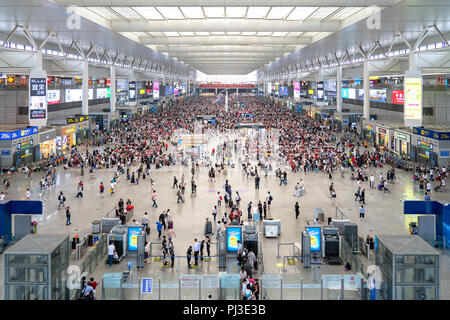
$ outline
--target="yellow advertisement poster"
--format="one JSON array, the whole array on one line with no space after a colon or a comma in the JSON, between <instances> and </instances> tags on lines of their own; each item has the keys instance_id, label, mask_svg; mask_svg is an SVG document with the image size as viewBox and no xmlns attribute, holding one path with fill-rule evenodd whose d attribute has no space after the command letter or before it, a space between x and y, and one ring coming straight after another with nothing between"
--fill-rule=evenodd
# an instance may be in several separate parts
<instances>
[{"instance_id":1,"label":"yellow advertisement poster","mask_svg":"<svg viewBox=\"0 0 450 320\"><path fill-rule=\"evenodd\" d=\"M404 120L422 120L422 78L420 77L409 78L405 77L404 82Z\"/></svg>"}]
</instances>

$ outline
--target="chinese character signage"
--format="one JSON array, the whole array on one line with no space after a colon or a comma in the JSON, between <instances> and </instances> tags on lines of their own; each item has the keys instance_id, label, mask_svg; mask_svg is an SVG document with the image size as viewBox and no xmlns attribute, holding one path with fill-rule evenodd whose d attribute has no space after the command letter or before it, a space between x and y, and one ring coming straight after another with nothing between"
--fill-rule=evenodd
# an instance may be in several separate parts
<instances>
[{"instance_id":1,"label":"chinese character signage","mask_svg":"<svg viewBox=\"0 0 450 320\"><path fill-rule=\"evenodd\" d=\"M155 100L159 100L160 93L159 90L159 81L154 81L153 84L153 99Z\"/></svg>"},{"instance_id":2,"label":"chinese character signage","mask_svg":"<svg viewBox=\"0 0 450 320\"><path fill-rule=\"evenodd\" d=\"M38 70L30 72L29 83L29 121L30 125L45 126L47 122L47 76L45 71Z\"/></svg>"},{"instance_id":3,"label":"chinese character signage","mask_svg":"<svg viewBox=\"0 0 450 320\"><path fill-rule=\"evenodd\" d=\"M294 98L297 102L300 98L300 82L296 81L298 82L294 82Z\"/></svg>"}]
</instances>

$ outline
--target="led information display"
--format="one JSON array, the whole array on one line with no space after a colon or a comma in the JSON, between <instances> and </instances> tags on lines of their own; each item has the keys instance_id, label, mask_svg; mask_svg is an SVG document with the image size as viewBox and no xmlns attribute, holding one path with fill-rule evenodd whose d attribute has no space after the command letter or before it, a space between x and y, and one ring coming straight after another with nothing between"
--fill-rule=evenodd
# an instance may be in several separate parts
<instances>
[{"instance_id":1,"label":"led information display","mask_svg":"<svg viewBox=\"0 0 450 320\"><path fill-rule=\"evenodd\" d=\"M404 120L406 126L420 126L422 123L422 76L413 77L409 77L405 73L404 84Z\"/></svg>"},{"instance_id":2,"label":"led information display","mask_svg":"<svg viewBox=\"0 0 450 320\"><path fill-rule=\"evenodd\" d=\"M159 92L159 81L154 81L153 84L153 98L154 100L158 100L160 95Z\"/></svg>"},{"instance_id":3,"label":"led information display","mask_svg":"<svg viewBox=\"0 0 450 320\"><path fill-rule=\"evenodd\" d=\"M294 99L298 101L300 98L300 82L296 81L298 82L294 82Z\"/></svg>"},{"instance_id":4,"label":"led information display","mask_svg":"<svg viewBox=\"0 0 450 320\"><path fill-rule=\"evenodd\" d=\"M46 125L47 115L47 77L45 71L33 71L30 73L29 84L29 121L30 125L42 126Z\"/></svg>"}]
</instances>

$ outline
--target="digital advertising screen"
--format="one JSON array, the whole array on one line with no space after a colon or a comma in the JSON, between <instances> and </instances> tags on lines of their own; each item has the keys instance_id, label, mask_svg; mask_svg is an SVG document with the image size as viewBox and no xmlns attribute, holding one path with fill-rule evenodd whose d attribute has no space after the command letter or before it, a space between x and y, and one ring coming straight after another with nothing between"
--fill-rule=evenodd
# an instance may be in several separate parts
<instances>
[{"instance_id":1,"label":"digital advertising screen","mask_svg":"<svg viewBox=\"0 0 450 320\"><path fill-rule=\"evenodd\" d=\"M88 89L88 100L93 100L94 98L94 89Z\"/></svg>"},{"instance_id":2,"label":"digital advertising screen","mask_svg":"<svg viewBox=\"0 0 450 320\"><path fill-rule=\"evenodd\" d=\"M186 94L186 83L183 82L182 85L182 93L183 95Z\"/></svg>"},{"instance_id":3,"label":"digital advertising screen","mask_svg":"<svg viewBox=\"0 0 450 320\"><path fill-rule=\"evenodd\" d=\"M370 89L369 92L369 100L371 101L386 102L386 95L387 97L386 89ZM364 90L362 89L358 89L358 98L359 100L363 100L364 98Z\"/></svg>"},{"instance_id":4,"label":"digital advertising screen","mask_svg":"<svg viewBox=\"0 0 450 320\"><path fill-rule=\"evenodd\" d=\"M159 81L154 81L153 84L153 99L154 99L158 100L160 95L159 92Z\"/></svg>"},{"instance_id":5,"label":"digital advertising screen","mask_svg":"<svg viewBox=\"0 0 450 320\"><path fill-rule=\"evenodd\" d=\"M229 227L228 226L226 235L227 243L227 251L232 252L237 252L239 248L237 240L238 242L239 240L242 244L242 228L240 227Z\"/></svg>"},{"instance_id":6,"label":"digital advertising screen","mask_svg":"<svg viewBox=\"0 0 450 320\"><path fill-rule=\"evenodd\" d=\"M174 85L174 95L178 95L179 93L179 91L178 88L179 90L178 83L179 82L175 82Z\"/></svg>"},{"instance_id":7,"label":"digital advertising screen","mask_svg":"<svg viewBox=\"0 0 450 320\"><path fill-rule=\"evenodd\" d=\"M306 231L310 238L311 244L311 252L316 252L321 251L321 228L319 227L306 227Z\"/></svg>"},{"instance_id":8,"label":"digital advertising screen","mask_svg":"<svg viewBox=\"0 0 450 320\"><path fill-rule=\"evenodd\" d=\"M404 103L404 91L402 90L392 90L392 103L395 104L399 104L403 105Z\"/></svg>"},{"instance_id":9,"label":"digital advertising screen","mask_svg":"<svg viewBox=\"0 0 450 320\"><path fill-rule=\"evenodd\" d=\"M30 74L29 83L29 121L30 125L42 126L46 124L47 114L47 77L45 72L36 71Z\"/></svg>"},{"instance_id":10,"label":"digital advertising screen","mask_svg":"<svg viewBox=\"0 0 450 320\"><path fill-rule=\"evenodd\" d=\"M272 94L272 83L269 82L267 86L267 93L268 95Z\"/></svg>"},{"instance_id":11,"label":"digital advertising screen","mask_svg":"<svg viewBox=\"0 0 450 320\"><path fill-rule=\"evenodd\" d=\"M142 231L142 227L128 227L128 251L137 251L137 239L138 235L140 235Z\"/></svg>"},{"instance_id":12,"label":"digital advertising screen","mask_svg":"<svg viewBox=\"0 0 450 320\"><path fill-rule=\"evenodd\" d=\"M309 89L308 92L309 95L314 95L314 89Z\"/></svg>"}]
</instances>

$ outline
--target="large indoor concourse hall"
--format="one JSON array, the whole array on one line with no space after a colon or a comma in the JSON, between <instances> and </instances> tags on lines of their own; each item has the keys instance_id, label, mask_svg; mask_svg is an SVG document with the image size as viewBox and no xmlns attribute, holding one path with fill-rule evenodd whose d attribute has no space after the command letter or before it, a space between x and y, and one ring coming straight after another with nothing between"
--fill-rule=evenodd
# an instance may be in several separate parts
<instances>
[{"instance_id":1,"label":"large indoor concourse hall","mask_svg":"<svg viewBox=\"0 0 450 320\"><path fill-rule=\"evenodd\" d=\"M286 310L311 300L354 300L383 300L450 300L450 285L450 178L450 0L126 0L0 0L0 300L108 300L120 304L139 299L138 311L161 309L174 319L197 316L233 318L254 315L273 318L278 312L276 301L284 300Z\"/></svg>"}]
</instances>

